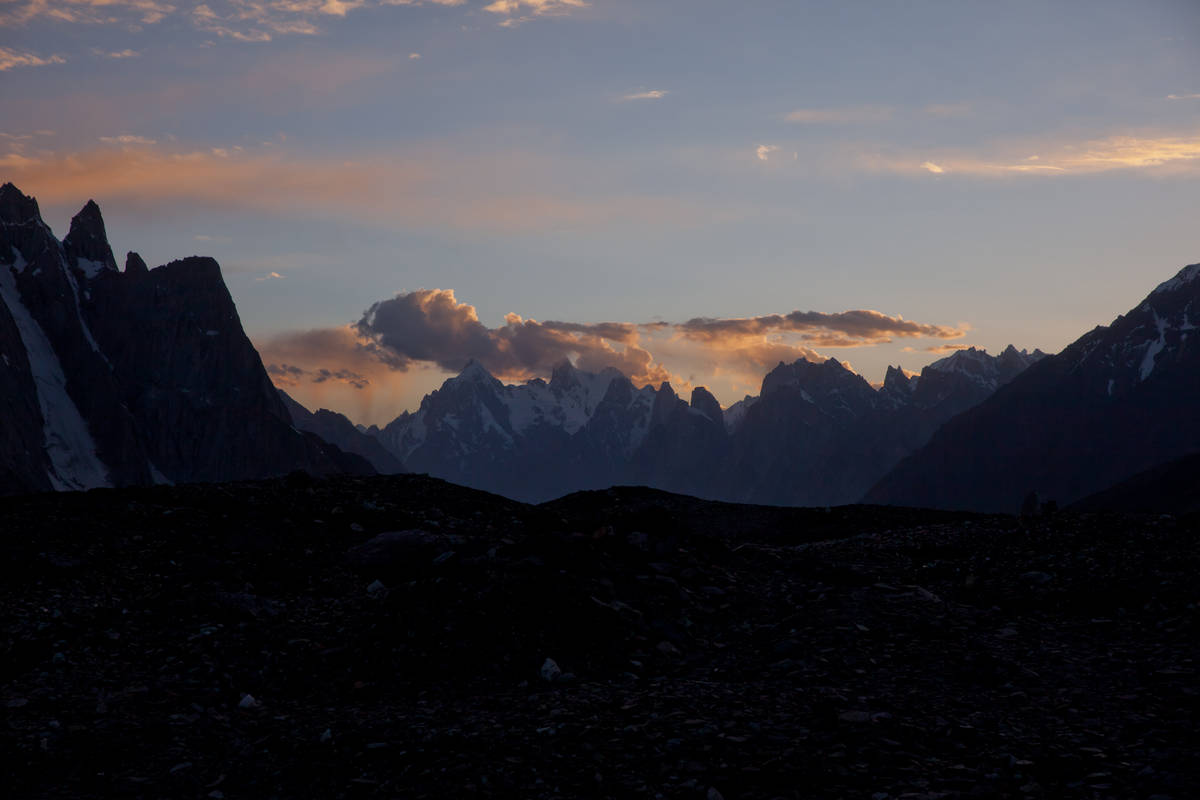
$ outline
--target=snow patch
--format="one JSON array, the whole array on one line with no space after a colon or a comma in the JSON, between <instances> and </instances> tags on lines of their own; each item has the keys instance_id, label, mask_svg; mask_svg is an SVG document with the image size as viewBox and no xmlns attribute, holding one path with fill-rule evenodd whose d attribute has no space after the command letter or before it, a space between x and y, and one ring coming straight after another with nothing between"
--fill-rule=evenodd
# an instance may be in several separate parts
<instances>
[{"instance_id":1,"label":"snow patch","mask_svg":"<svg viewBox=\"0 0 1200 800\"><path fill-rule=\"evenodd\" d=\"M1151 293L1151 295L1172 291L1199 278L1200 278L1200 264L1195 264L1187 266L1183 269L1172 278L1158 285Z\"/></svg>"},{"instance_id":2,"label":"snow patch","mask_svg":"<svg viewBox=\"0 0 1200 800\"><path fill-rule=\"evenodd\" d=\"M59 360L46 334L23 303L15 277L9 269L0 267L0 298L7 306L16 324L27 353L44 423L44 441L52 472L48 477L56 490L86 489L111 486L107 469L99 457L88 427L66 389L66 378ZM25 268L24 258L17 253L17 272Z\"/></svg>"},{"instance_id":3,"label":"snow patch","mask_svg":"<svg viewBox=\"0 0 1200 800\"><path fill-rule=\"evenodd\" d=\"M111 364L106 357L95 340L91 332L82 315L80 296L80 291L76 281L75 277L70 270L64 270L65 276L73 291L75 313L84 336L89 343L94 352L101 356L105 363L111 370ZM90 264L98 262L86 262ZM86 261L81 259L81 262Z\"/></svg>"},{"instance_id":4,"label":"snow patch","mask_svg":"<svg viewBox=\"0 0 1200 800\"><path fill-rule=\"evenodd\" d=\"M76 259L76 265L84 274L89 281L97 277L101 272L108 271L108 265L103 262L80 258Z\"/></svg>"},{"instance_id":5,"label":"snow patch","mask_svg":"<svg viewBox=\"0 0 1200 800\"><path fill-rule=\"evenodd\" d=\"M1145 381L1154 370L1156 356L1166 347L1165 334L1167 327L1166 321L1153 312L1158 332L1158 338L1148 344L1147 349L1139 368L1140 380Z\"/></svg>"}]
</instances>

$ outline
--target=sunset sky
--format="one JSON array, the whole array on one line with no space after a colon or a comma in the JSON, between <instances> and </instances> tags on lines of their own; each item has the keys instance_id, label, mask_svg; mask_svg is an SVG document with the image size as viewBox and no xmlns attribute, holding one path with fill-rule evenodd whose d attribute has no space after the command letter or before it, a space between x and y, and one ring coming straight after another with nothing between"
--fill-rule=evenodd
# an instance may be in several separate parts
<instances>
[{"instance_id":1,"label":"sunset sky","mask_svg":"<svg viewBox=\"0 0 1200 800\"><path fill-rule=\"evenodd\" d=\"M836 356L875 383L890 363L916 371L954 346L1059 349L1096 324L1106 324L1183 266L1200 260L1200 4L1194 0L1053 2L856 2L637 0L0 0L0 178L35 196L57 235L89 197L100 203L119 262L136 249L152 266L195 253L218 258L247 330L279 383L306 405L334 407L358 422L387 423L473 356L507 380L542 375L565 356L587 369L615 365L639 380L709 386L725 405L757 390L763 373L780 360Z\"/></svg>"}]
</instances>

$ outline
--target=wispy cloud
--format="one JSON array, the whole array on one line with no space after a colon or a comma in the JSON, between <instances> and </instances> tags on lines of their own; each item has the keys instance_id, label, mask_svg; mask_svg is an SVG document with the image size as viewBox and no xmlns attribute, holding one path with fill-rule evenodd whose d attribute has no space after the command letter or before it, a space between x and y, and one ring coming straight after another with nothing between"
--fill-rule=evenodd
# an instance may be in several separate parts
<instances>
[{"instance_id":1,"label":"wispy cloud","mask_svg":"<svg viewBox=\"0 0 1200 800\"><path fill-rule=\"evenodd\" d=\"M858 160L861 167L891 172L999 177L1015 175L1083 175L1122 170L1161 173L1176 171L1194 171L1200 168L1200 135L1180 136L1117 136L1083 141L1051 140L1000 143L987 148L906 155L898 154L860 155Z\"/></svg>"},{"instance_id":2,"label":"wispy cloud","mask_svg":"<svg viewBox=\"0 0 1200 800\"><path fill-rule=\"evenodd\" d=\"M122 59L135 58L140 56L139 52L132 49L126 49L118 51L107 51L97 48L93 48L92 52L97 55L112 59Z\"/></svg>"},{"instance_id":3,"label":"wispy cloud","mask_svg":"<svg viewBox=\"0 0 1200 800\"><path fill-rule=\"evenodd\" d=\"M668 90L642 90L623 95L621 99L629 101L636 100L654 100L663 98L668 94Z\"/></svg>"},{"instance_id":4,"label":"wispy cloud","mask_svg":"<svg viewBox=\"0 0 1200 800\"><path fill-rule=\"evenodd\" d=\"M771 153L779 151L779 147L775 145L769 145L761 144L757 146L755 151L757 159L761 161L768 161Z\"/></svg>"},{"instance_id":5,"label":"wispy cloud","mask_svg":"<svg viewBox=\"0 0 1200 800\"><path fill-rule=\"evenodd\" d=\"M1190 93L1186 94L1171 94L1167 95L1166 99L1171 100L1191 100L1200 99L1200 93Z\"/></svg>"},{"instance_id":6,"label":"wispy cloud","mask_svg":"<svg viewBox=\"0 0 1200 800\"><path fill-rule=\"evenodd\" d=\"M936 354L945 354L971 349L974 345L958 343L947 343L918 348L907 346L902 348L902 352L928 352Z\"/></svg>"},{"instance_id":7,"label":"wispy cloud","mask_svg":"<svg viewBox=\"0 0 1200 800\"><path fill-rule=\"evenodd\" d=\"M12 48L0 46L0 71L5 71L16 68L25 67L35 67L66 63L66 59L59 55L41 56L31 52L16 50Z\"/></svg>"},{"instance_id":8,"label":"wispy cloud","mask_svg":"<svg viewBox=\"0 0 1200 800\"><path fill-rule=\"evenodd\" d=\"M816 108L798 109L785 114L785 120L792 123L809 124L847 124L876 123L885 121L891 118L893 114L893 109L882 106L859 106L840 108Z\"/></svg>"},{"instance_id":9,"label":"wispy cloud","mask_svg":"<svg viewBox=\"0 0 1200 800\"><path fill-rule=\"evenodd\" d=\"M0 15L0 27L23 24L38 18L46 18L55 21L82 24L105 24L139 22L143 24L156 24L176 10L176 6L156 0L17 0L8 4L8 9Z\"/></svg>"},{"instance_id":10,"label":"wispy cloud","mask_svg":"<svg viewBox=\"0 0 1200 800\"><path fill-rule=\"evenodd\" d=\"M7 0L6 10L0 13L0 27L22 25L36 19L46 19L54 22L95 25L121 25L135 30L145 25L154 25L170 17L186 19L197 30L231 40L245 42L266 42L283 35L312 35L321 32L320 21L343 18L358 9L370 6L464 5L467 0L209 0L195 5L164 2L160 0ZM136 56L132 50L101 54L116 58ZM535 8L531 14L553 13Z\"/></svg>"},{"instance_id":11,"label":"wispy cloud","mask_svg":"<svg viewBox=\"0 0 1200 800\"><path fill-rule=\"evenodd\" d=\"M153 145L158 142L154 139L134 134L120 134L122 135L99 137L99 140L107 144L122 145Z\"/></svg>"},{"instance_id":12,"label":"wispy cloud","mask_svg":"<svg viewBox=\"0 0 1200 800\"><path fill-rule=\"evenodd\" d=\"M283 275L275 271L271 271L262 276L255 278L255 282L264 282L270 280L284 279Z\"/></svg>"},{"instance_id":13,"label":"wispy cloud","mask_svg":"<svg viewBox=\"0 0 1200 800\"><path fill-rule=\"evenodd\" d=\"M622 221L640 225L676 224L693 218L694 210L678 199L643 195L585 195L570 182L553 179L552 159L537 153L507 152L501 161L492 154L467 155L459 148L429 145L366 153L314 156L289 150L286 146L180 148L174 144L144 144L133 134L122 134L94 150L71 152L38 152L37 158L14 159L7 177L48 203L73 203L82 195L120 203L127 208L191 215L198 208L254 211L285 216L333 217L359 224L404 225L514 233L563 228L592 228Z\"/></svg>"},{"instance_id":14,"label":"wispy cloud","mask_svg":"<svg viewBox=\"0 0 1200 800\"><path fill-rule=\"evenodd\" d=\"M414 52L408 54L408 60L418 60L422 57L420 53Z\"/></svg>"},{"instance_id":15,"label":"wispy cloud","mask_svg":"<svg viewBox=\"0 0 1200 800\"><path fill-rule=\"evenodd\" d=\"M484 11L506 17L499 24L506 27L511 27L522 24L538 17L551 16L563 16L579 9L585 8L590 4L582 0L494 0L483 7Z\"/></svg>"}]
</instances>

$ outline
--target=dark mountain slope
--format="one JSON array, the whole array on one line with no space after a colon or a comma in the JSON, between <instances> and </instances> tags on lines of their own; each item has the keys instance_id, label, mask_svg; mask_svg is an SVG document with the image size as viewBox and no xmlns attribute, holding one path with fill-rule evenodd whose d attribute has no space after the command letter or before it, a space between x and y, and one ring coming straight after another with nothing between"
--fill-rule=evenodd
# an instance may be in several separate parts
<instances>
[{"instance_id":1,"label":"dark mountain slope","mask_svg":"<svg viewBox=\"0 0 1200 800\"><path fill-rule=\"evenodd\" d=\"M1192 265L1154 290L1143 302L1109 326L1096 328L1057 354L1035 364L985 402L946 423L926 446L903 461L865 496L868 502L1012 512L1019 509L1023 496L1031 490L1065 505L1158 464L1200 449L1200 334L1200 265Z\"/></svg>"},{"instance_id":2,"label":"dark mountain slope","mask_svg":"<svg viewBox=\"0 0 1200 800\"><path fill-rule=\"evenodd\" d=\"M404 472L404 467L377 439L362 432L344 415L325 409L311 412L283 390L277 389L294 425L301 430L314 434L345 451L365 458L379 474L394 474Z\"/></svg>"},{"instance_id":3,"label":"dark mountain slope","mask_svg":"<svg viewBox=\"0 0 1200 800\"><path fill-rule=\"evenodd\" d=\"M99 208L91 200L72 221L69 233L60 244L42 220L35 200L7 183L0 188L0 352L7 375L0 392L9 413L0 420L0 492L265 477L302 469L319 474L347 471L365 475L373 471L367 463L295 428L245 333L215 260L193 257L151 270L131 252L124 272L117 271Z\"/></svg>"},{"instance_id":4,"label":"dark mountain slope","mask_svg":"<svg viewBox=\"0 0 1200 800\"><path fill-rule=\"evenodd\" d=\"M1071 509L1081 511L1108 511L1178 513L1200 512L1200 453L1195 453L1147 470L1072 504Z\"/></svg>"}]
</instances>

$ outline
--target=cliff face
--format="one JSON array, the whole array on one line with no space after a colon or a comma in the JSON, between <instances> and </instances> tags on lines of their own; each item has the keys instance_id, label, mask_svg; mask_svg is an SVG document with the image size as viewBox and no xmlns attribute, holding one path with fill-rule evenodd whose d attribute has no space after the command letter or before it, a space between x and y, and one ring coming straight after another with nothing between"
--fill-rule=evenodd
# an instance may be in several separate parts
<instances>
[{"instance_id":1,"label":"cliff face","mask_svg":"<svg viewBox=\"0 0 1200 800\"><path fill-rule=\"evenodd\" d=\"M41 219L36 202L9 184L0 187L0 345L6 379L0 387L0 398L10 410L0 426L0 492L61 488L72 489L168 482L209 481L264 477L302 468L313 473L372 472L368 464L292 427L290 418L244 331L216 261L196 256L148 271L142 259L131 252L124 272L117 270L98 206L90 201L72 221L69 235L60 243Z\"/></svg>"}]
</instances>

